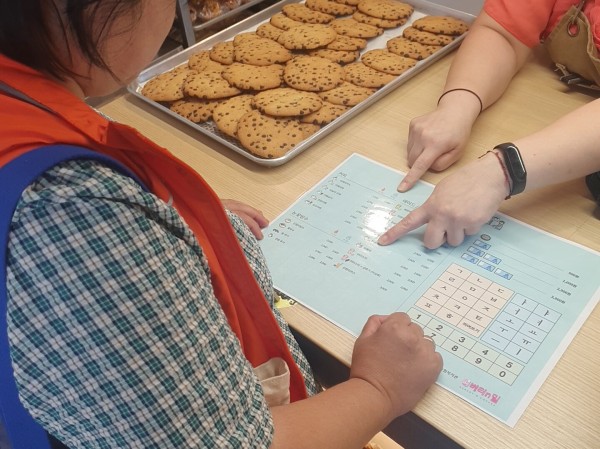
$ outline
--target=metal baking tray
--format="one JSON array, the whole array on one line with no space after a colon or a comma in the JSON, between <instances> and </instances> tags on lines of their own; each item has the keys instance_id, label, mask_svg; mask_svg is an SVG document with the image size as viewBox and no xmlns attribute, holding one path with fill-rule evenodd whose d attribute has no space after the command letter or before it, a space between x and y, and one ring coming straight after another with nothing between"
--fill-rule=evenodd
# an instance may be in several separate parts
<instances>
[{"instance_id":1,"label":"metal baking tray","mask_svg":"<svg viewBox=\"0 0 600 449\"><path fill-rule=\"evenodd\" d=\"M198 51L210 49L216 43L233 39L239 33L253 31L261 24L269 20L271 16L280 11L284 5L291 3L300 3L296 0L283 0L248 18L178 53L147 68L126 88L129 92L163 113L167 114L260 165L271 166L278 166L287 162L333 131L354 116L402 84L457 47L465 35L460 36L451 43L427 58L419 62L412 68L405 72L335 120L324 126L317 132L297 145L282 157L269 159L256 157L243 148L238 141L220 132L212 121L196 124L175 113L165 106L142 96L141 90L145 82L157 75L168 71L187 62L190 56ZM367 46L361 53L378 48L385 48L388 40L394 37L402 35L403 30L415 20L426 15L445 15L455 17L471 24L475 17L470 14L426 1L412 0L407 1L414 7L414 11L408 22L401 27L385 30L382 35L368 40Z\"/></svg>"},{"instance_id":2,"label":"metal baking tray","mask_svg":"<svg viewBox=\"0 0 600 449\"><path fill-rule=\"evenodd\" d=\"M199 31L209 27L218 23L226 19L238 14L243 11L252 7L264 1L265 0L251 0L246 3L240 5L213 18L204 22L199 22L194 24L193 27L194 31Z\"/></svg>"}]
</instances>

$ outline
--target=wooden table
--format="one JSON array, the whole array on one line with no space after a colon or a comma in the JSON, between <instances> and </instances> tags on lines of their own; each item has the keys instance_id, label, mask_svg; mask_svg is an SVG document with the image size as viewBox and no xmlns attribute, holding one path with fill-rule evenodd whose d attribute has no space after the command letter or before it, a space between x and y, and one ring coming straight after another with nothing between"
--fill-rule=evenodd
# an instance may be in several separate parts
<instances>
[{"instance_id":1,"label":"wooden table","mask_svg":"<svg viewBox=\"0 0 600 449\"><path fill-rule=\"evenodd\" d=\"M409 120L432 110L440 93L453 55L449 55L404 84L298 156L282 166L270 168L258 165L149 107L131 95L120 96L102 106L101 110L115 119L138 128L153 140L166 147L201 173L222 198L235 198L261 209L271 220L355 151L396 169L406 171L405 150ZM510 428L435 384L415 409L412 422L428 423L441 433L435 447L498 448L600 448L600 308L596 308L543 385L515 427ZM538 57L529 62L515 79L503 99L482 115L476 124L465 155L457 167L477 157L500 142L509 141L537 130L571 110L589 101L590 97L570 91L559 82L544 59ZM522 221L596 250L600 250L600 221L593 216L595 205L582 180L571 182L518 196L503 203L501 211ZM354 339L301 306L284 309L285 317L297 332L343 364L349 364ZM433 447L418 425L407 442L400 441L407 447ZM423 179L436 184L445 174L429 173Z\"/></svg>"}]
</instances>

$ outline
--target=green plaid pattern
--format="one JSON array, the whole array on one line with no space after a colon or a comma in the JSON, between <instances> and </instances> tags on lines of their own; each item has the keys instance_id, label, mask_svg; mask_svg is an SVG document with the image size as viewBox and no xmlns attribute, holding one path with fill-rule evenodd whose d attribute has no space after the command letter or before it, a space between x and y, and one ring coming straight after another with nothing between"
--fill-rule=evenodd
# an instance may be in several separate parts
<instances>
[{"instance_id":1,"label":"green plaid pattern","mask_svg":"<svg viewBox=\"0 0 600 449\"><path fill-rule=\"evenodd\" d=\"M27 409L45 428L72 449L157 448L268 448L273 438L273 422L259 384L213 293L208 264L194 235L174 209L151 194L144 192L133 180L95 162L82 160L64 163L47 172L24 192L13 218L8 247L7 275L9 340L20 397ZM255 238L238 217L229 215L252 268L273 309L272 281ZM309 366L277 310L273 310L304 375L309 393L314 395L316 388Z\"/></svg>"}]
</instances>

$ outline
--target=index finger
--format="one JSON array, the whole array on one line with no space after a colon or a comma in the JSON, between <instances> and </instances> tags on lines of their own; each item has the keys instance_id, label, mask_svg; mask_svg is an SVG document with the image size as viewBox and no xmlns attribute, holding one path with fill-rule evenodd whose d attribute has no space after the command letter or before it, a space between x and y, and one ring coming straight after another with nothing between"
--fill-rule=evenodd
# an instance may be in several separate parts
<instances>
[{"instance_id":1,"label":"index finger","mask_svg":"<svg viewBox=\"0 0 600 449\"><path fill-rule=\"evenodd\" d=\"M407 173L398 186L397 190L400 192L405 192L412 188L417 181L422 177L436 160L435 154L424 150L417 158Z\"/></svg>"},{"instance_id":2,"label":"index finger","mask_svg":"<svg viewBox=\"0 0 600 449\"><path fill-rule=\"evenodd\" d=\"M422 206L408 213L403 219L380 236L377 243L381 245L387 245L392 243L405 235L409 232L429 222L429 217Z\"/></svg>"}]
</instances>

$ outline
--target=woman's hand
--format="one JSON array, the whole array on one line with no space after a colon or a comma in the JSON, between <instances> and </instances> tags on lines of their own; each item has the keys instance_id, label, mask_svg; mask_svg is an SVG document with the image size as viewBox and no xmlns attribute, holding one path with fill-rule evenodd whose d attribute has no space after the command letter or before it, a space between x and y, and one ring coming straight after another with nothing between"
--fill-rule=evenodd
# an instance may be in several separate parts
<instances>
[{"instance_id":1,"label":"woman's hand","mask_svg":"<svg viewBox=\"0 0 600 449\"><path fill-rule=\"evenodd\" d=\"M230 199L221 199L223 206L231 212L239 216L250 229L254 235L259 241L263 236L261 229L269 225L269 221L264 216L261 211L258 210L253 207L239 201Z\"/></svg>"},{"instance_id":2,"label":"woman's hand","mask_svg":"<svg viewBox=\"0 0 600 449\"><path fill-rule=\"evenodd\" d=\"M270 449L302 449L320 447L335 449L359 448L368 442L374 434L389 424L391 420L411 410L437 378L442 368L442 359L431 340L424 338L422 327L412 321L406 313L399 312L385 316L377 315L369 318L354 346L349 379L307 399L271 409L275 426L274 439Z\"/></svg>"},{"instance_id":3,"label":"woman's hand","mask_svg":"<svg viewBox=\"0 0 600 449\"><path fill-rule=\"evenodd\" d=\"M431 340L425 338L422 328L411 320L407 314L399 312L386 316L370 316L355 344L353 352L350 378L365 380L377 389L388 405L390 419L403 414L411 410L437 378L443 366L441 355L435 351L435 346Z\"/></svg>"},{"instance_id":4,"label":"woman's hand","mask_svg":"<svg viewBox=\"0 0 600 449\"><path fill-rule=\"evenodd\" d=\"M441 171L446 169L460 159L471 132L472 125L479 110L479 102L472 93L461 91L454 91L445 95L436 110L414 119L410 122L407 149L407 162L410 168L398 187L399 192L405 192L414 186L427 170Z\"/></svg>"},{"instance_id":5,"label":"woman's hand","mask_svg":"<svg viewBox=\"0 0 600 449\"><path fill-rule=\"evenodd\" d=\"M378 243L384 245L388 245L409 232L423 225L427 225L424 236L424 245L430 249L435 249L446 242L452 246L457 246L462 243L466 235L472 235L478 232L481 226L488 221L496 211L509 192L509 186L502 167L495 155L490 153L484 157L476 160L440 181L425 203L405 216L402 220L387 231L379 238Z\"/></svg>"}]
</instances>

